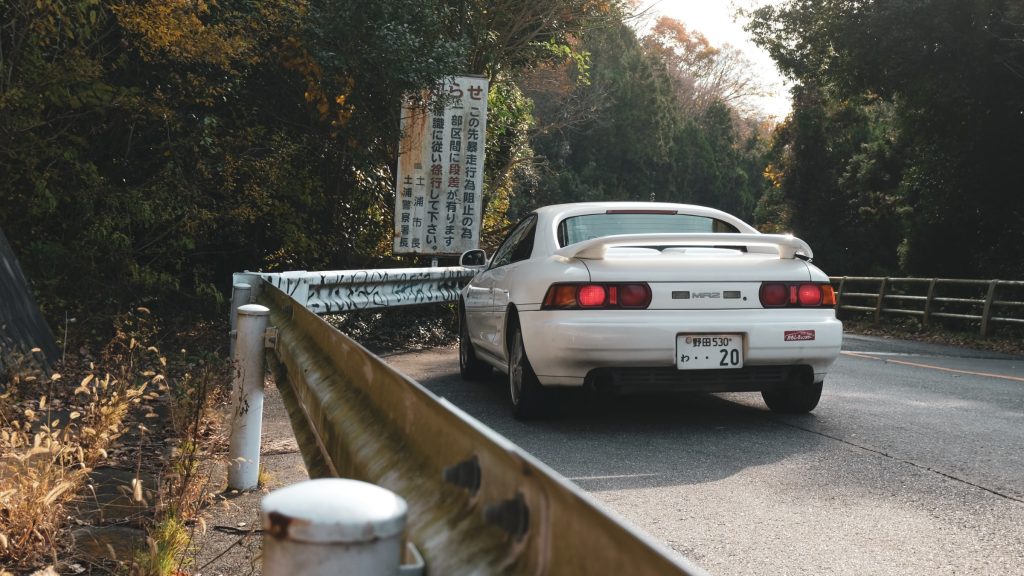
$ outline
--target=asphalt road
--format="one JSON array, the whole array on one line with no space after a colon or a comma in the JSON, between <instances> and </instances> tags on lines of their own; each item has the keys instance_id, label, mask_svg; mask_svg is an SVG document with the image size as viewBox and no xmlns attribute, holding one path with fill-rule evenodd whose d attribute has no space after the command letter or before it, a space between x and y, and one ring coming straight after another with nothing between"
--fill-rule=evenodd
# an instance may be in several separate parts
<instances>
[{"instance_id":1,"label":"asphalt road","mask_svg":"<svg viewBox=\"0 0 1024 576\"><path fill-rule=\"evenodd\" d=\"M488 383L470 383L460 380L455 349L389 355L387 361L530 452L603 502L610 510L715 575L926 575L947 574L1024 575L1024 358L924 344L847 335L843 352L827 380L821 404L810 416L779 416L766 411L759 394L667 395L597 399L583 395L567 395L558 414L542 422L521 423L510 417L504 381L497 375Z\"/></svg>"}]
</instances>

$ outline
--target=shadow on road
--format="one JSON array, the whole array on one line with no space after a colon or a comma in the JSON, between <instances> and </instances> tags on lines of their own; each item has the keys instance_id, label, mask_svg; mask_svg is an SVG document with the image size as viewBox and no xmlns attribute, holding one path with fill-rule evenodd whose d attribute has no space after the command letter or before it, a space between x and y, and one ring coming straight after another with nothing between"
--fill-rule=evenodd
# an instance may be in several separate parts
<instances>
[{"instance_id":1,"label":"shadow on road","mask_svg":"<svg viewBox=\"0 0 1024 576\"><path fill-rule=\"evenodd\" d=\"M547 419L523 423L511 417L503 375L496 375L484 382L463 382L457 374L445 374L419 380L424 386L453 403L544 462L553 463L556 470L588 491L623 490L711 482L731 476L747 468L778 462L799 453L812 452L825 439L779 423L760 403L760 395L665 394L609 397L583 391L566 391L558 395L556 408ZM815 415L800 418L813 423Z\"/></svg>"}]
</instances>

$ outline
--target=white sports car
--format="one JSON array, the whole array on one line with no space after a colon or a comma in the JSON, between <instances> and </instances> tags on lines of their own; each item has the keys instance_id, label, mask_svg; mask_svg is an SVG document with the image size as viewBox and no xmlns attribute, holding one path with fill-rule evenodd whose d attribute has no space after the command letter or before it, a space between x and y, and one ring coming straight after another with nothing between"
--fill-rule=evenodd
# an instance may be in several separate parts
<instances>
[{"instance_id":1,"label":"white sports car","mask_svg":"<svg viewBox=\"0 0 1024 576\"><path fill-rule=\"evenodd\" d=\"M546 392L552 387L590 386L624 392L663 390L711 392L760 391L770 410L809 413L819 402L824 376L839 354L843 327L834 314L835 295L826 275L810 263L812 252L806 243L792 236L762 234L741 220L722 211L694 205L636 202L602 202L548 206L534 211L517 224L489 260L481 249L463 253L460 264L480 270L460 293L460 367L463 378L480 379L490 374L492 366L507 374L514 416L532 418L544 413Z\"/></svg>"}]
</instances>

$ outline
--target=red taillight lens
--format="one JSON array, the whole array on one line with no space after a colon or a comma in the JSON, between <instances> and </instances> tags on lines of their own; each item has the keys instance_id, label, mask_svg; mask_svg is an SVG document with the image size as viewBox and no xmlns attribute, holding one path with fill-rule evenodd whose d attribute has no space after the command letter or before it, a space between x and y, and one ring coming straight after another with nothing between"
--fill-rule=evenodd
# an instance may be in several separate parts
<instances>
[{"instance_id":1,"label":"red taillight lens","mask_svg":"<svg viewBox=\"0 0 1024 576\"><path fill-rule=\"evenodd\" d=\"M650 305L652 294L650 287L644 283L617 283L613 284L591 283L557 283L550 286L543 301L542 309L577 309L584 308L619 309L623 308L644 309Z\"/></svg>"},{"instance_id":2,"label":"red taillight lens","mask_svg":"<svg viewBox=\"0 0 1024 576\"><path fill-rule=\"evenodd\" d=\"M761 286L759 297L763 307L779 307L787 305L789 301L789 289L786 284L778 283L766 283Z\"/></svg>"},{"instance_id":3,"label":"red taillight lens","mask_svg":"<svg viewBox=\"0 0 1024 576\"><path fill-rule=\"evenodd\" d=\"M603 286L591 284L592 285L584 285L579 287L577 296L580 307L597 307L601 306L605 303L606 291Z\"/></svg>"},{"instance_id":4,"label":"red taillight lens","mask_svg":"<svg viewBox=\"0 0 1024 576\"><path fill-rule=\"evenodd\" d=\"M759 294L762 307L830 307L835 305L835 294L830 284L804 283L762 283Z\"/></svg>"},{"instance_id":5,"label":"red taillight lens","mask_svg":"<svg viewBox=\"0 0 1024 576\"><path fill-rule=\"evenodd\" d=\"M822 290L817 284L801 284L798 289L798 301L800 306L810 307L813 306L820 306L822 301Z\"/></svg>"},{"instance_id":6,"label":"red taillight lens","mask_svg":"<svg viewBox=\"0 0 1024 576\"><path fill-rule=\"evenodd\" d=\"M651 297L651 291L649 286L645 284L628 284L618 287L619 299L620 305L625 308L645 308L650 305Z\"/></svg>"}]
</instances>

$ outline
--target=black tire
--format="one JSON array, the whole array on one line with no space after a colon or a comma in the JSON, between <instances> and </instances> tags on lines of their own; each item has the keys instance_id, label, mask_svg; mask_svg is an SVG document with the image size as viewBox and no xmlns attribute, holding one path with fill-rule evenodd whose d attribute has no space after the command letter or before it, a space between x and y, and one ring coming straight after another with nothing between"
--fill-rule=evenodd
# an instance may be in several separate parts
<instances>
[{"instance_id":1,"label":"black tire","mask_svg":"<svg viewBox=\"0 0 1024 576\"><path fill-rule=\"evenodd\" d=\"M762 396L768 408L774 412L787 413L809 413L818 405L822 392L823 382L804 384L797 387L766 391L762 391Z\"/></svg>"},{"instance_id":2,"label":"black tire","mask_svg":"<svg viewBox=\"0 0 1024 576\"><path fill-rule=\"evenodd\" d=\"M460 376L465 380L476 381L485 379L489 377L492 371L492 367L478 358L472 343L469 337L464 308L460 305L459 324L460 328L459 343Z\"/></svg>"},{"instance_id":3,"label":"black tire","mask_svg":"<svg viewBox=\"0 0 1024 576\"><path fill-rule=\"evenodd\" d=\"M526 355L521 330L517 323L510 326L511 336L509 343L509 361L508 372L510 396L513 415L517 420L529 420L542 417L545 413L545 391L538 379Z\"/></svg>"}]
</instances>

